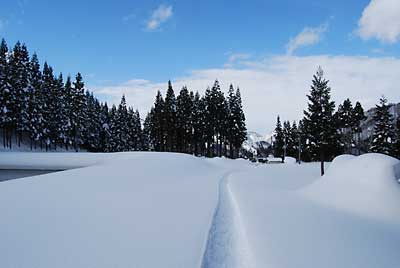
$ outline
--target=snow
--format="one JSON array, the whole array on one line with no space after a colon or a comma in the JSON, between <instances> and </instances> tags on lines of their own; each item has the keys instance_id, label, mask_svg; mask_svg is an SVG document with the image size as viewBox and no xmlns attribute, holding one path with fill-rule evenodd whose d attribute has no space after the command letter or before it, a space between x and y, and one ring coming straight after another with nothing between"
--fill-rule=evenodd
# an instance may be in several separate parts
<instances>
[{"instance_id":1,"label":"snow","mask_svg":"<svg viewBox=\"0 0 400 268\"><path fill-rule=\"evenodd\" d=\"M290 159L283 165L258 165L242 159L232 160L221 158L199 158L181 154L140 152L136 153L92 154L86 153L1 153L0 169L68 170L33 177L0 182L0 267L200 267L204 268L221 267L328 267L398 267L400 263L398 258L400 211L400 187L396 180L400 170L399 161L383 155L371 154L358 157L340 156L330 164L324 177L319 177L319 163L297 165Z\"/></svg>"}]
</instances>

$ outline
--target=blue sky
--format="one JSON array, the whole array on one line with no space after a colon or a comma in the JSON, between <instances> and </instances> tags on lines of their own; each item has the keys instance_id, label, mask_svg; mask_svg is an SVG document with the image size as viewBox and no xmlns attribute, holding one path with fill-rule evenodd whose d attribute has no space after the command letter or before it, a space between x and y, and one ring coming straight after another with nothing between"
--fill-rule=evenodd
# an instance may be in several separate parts
<instances>
[{"instance_id":1,"label":"blue sky","mask_svg":"<svg viewBox=\"0 0 400 268\"><path fill-rule=\"evenodd\" d=\"M399 21L400 9L396 0L362 0L310 1L290 0L268 1L111 1L46 1L20 0L16 1L3 1L0 13L0 33L11 46L18 40L26 43L31 51L36 51L41 61L47 60L57 72L70 73L82 72L87 85L105 99L111 100L122 93L126 94L129 102L131 94L132 104L144 109L148 108L149 97L142 101L140 93L152 95L154 89L169 79L177 82L200 87L194 80L208 72L216 77L205 78L210 85L215 78L224 79L227 71L258 71L261 64L263 69L288 69L294 61L313 59L328 55L327 74L332 63L341 59L356 59L360 56L365 57L376 68L381 68L382 61L394 59L396 65L400 51L398 42L400 31ZM261 126L261 119L253 127L267 133L271 123ZM275 62L285 57L292 60L283 67ZM235 77L230 82L242 87L248 84ZM312 61L310 69L316 69L317 62ZM365 76L359 79L371 79L367 69ZM287 119L296 119L294 114ZM386 18L394 25L388 25ZM373 60L380 61L377 66ZM258 97L264 97L261 91ZM266 100L270 94L265 93Z\"/></svg>"}]
</instances>

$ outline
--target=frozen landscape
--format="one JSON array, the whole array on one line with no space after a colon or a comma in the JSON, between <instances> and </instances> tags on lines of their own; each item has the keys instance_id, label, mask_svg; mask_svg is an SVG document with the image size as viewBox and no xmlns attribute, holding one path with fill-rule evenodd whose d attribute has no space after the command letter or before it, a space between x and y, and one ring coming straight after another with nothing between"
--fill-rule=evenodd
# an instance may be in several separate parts
<instances>
[{"instance_id":1,"label":"frozen landscape","mask_svg":"<svg viewBox=\"0 0 400 268\"><path fill-rule=\"evenodd\" d=\"M148 152L101 154L79 153L2 153L0 164L1 170L53 170L57 172L0 182L0 267L232 267L399 267L398 249L400 244L400 186L397 181L399 160L379 154L368 154L357 157L344 155L336 158L329 166L326 175L320 178L318 163L294 164L289 158L286 164L260 165L241 159L235 160L198 158L181 154Z\"/></svg>"}]
</instances>

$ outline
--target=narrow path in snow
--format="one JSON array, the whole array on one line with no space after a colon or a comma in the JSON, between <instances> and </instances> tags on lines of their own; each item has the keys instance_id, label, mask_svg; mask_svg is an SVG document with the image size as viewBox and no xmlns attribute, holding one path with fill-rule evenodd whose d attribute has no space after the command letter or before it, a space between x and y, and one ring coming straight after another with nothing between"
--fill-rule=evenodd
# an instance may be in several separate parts
<instances>
[{"instance_id":1,"label":"narrow path in snow","mask_svg":"<svg viewBox=\"0 0 400 268\"><path fill-rule=\"evenodd\" d=\"M242 222L238 205L236 200L229 186L229 178L230 172L221 179L219 186L219 196L217 206L215 210L207 241L206 248L204 253L201 268L250 268L254 266L253 260L250 249Z\"/></svg>"}]
</instances>

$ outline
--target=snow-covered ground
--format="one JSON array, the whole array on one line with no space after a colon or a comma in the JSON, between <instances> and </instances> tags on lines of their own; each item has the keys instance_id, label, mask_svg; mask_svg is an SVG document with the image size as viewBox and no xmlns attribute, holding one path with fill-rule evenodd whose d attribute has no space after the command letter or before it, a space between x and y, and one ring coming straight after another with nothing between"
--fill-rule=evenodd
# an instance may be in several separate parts
<instances>
[{"instance_id":1,"label":"snow-covered ground","mask_svg":"<svg viewBox=\"0 0 400 268\"><path fill-rule=\"evenodd\" d=\"M326 175L320 179L318 164L298 164L257 165L244 160L210 159L167 153L141 153L94 154L84 153L0 153L0 169L68 170L38 176L0 182L0 267L231 267L399 267L398 249L400 244L400 186L396 181L399 169L399 161L383 155L370 154L359 157L341 156L330 165Z\"/></svg>"}]
</instances>

